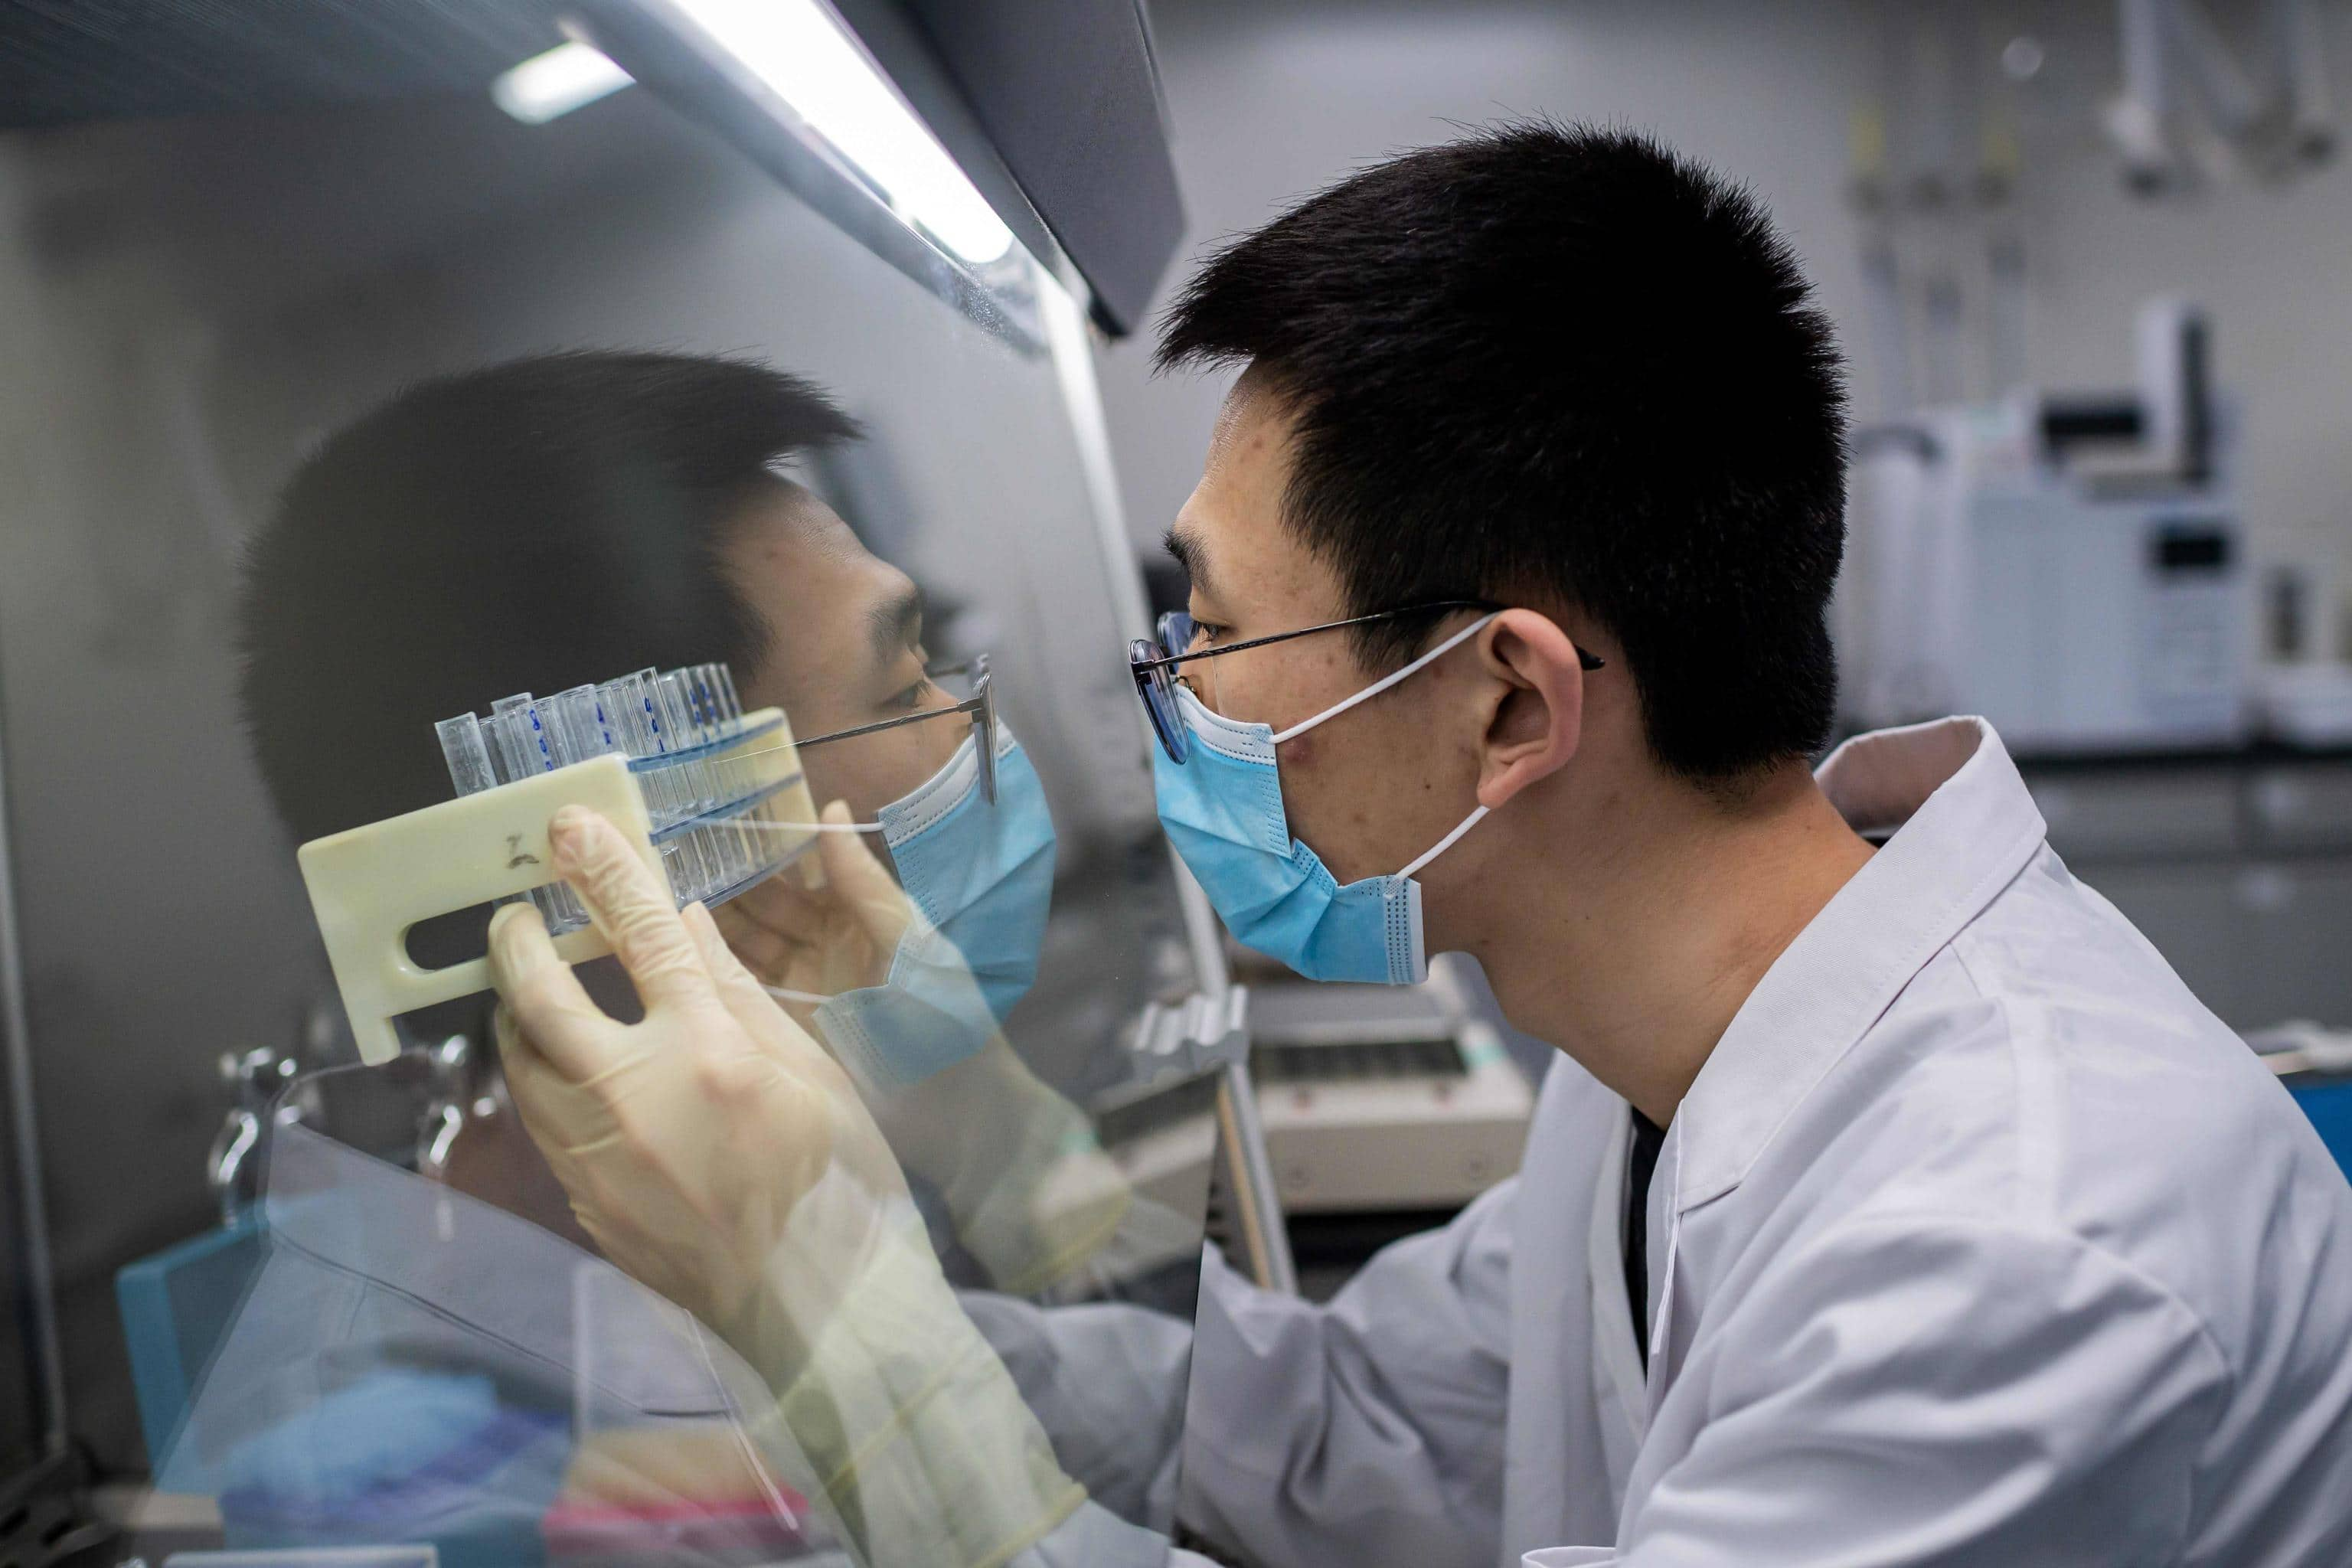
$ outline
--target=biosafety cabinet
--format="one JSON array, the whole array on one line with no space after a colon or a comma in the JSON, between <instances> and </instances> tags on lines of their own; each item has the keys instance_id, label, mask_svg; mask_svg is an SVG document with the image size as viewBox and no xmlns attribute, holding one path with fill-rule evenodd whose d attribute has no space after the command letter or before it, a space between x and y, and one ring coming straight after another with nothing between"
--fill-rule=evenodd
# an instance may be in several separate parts
<instances>
[{"instance_id":1,"label":"biosafety cabinet","mask_svg":"<svg viewBox=\"0 0 2352 1568\"><path fill-rule=\"evenodd\" d=\"M426 379L562 351L643 350L757 360L819 388L863 429L790 470L925 596L924 653L991 679L995 711L1034 763L1059 840L1042 950L1003 1036L1080 1145L1108 1137L1095 1110L1157 1086L1198 1081L1229 1152L1172 1218L1087 1265L1024 1281L1051 1300L1111 1293L1185 1316L1210 1210L1261 1279L1287 1278L1243 1057L1247 1017L1198 892L1182 885L1156 828L1142 724L1118 658L1150 616L1096 402L1091 354L1139 327L1185 232L1142 11L1129 0L580 0L226 5L153 0L103 11L0 3L0 1030L6 1047L6 1314L0 1326L0 1560L115 1562L134 1531L157 1552L327 1544L394 1489L509 1472L527 1442L591 1428L584 1322L638 1343L632 1309L562 1273L570 1243L499 1217L499 1196L436 1208L483 1129L511 1118L481 1033L415 1034L393 1068L359 1069L284 825L257 769L237 683L255 615L242 563L300 463L332 434ZM428 1299L411 1267L558 1325L535 1373L499 1372L492 1423L358 1479L339 1507L297 1520L264 1497L294 1455L320 1454L320 1401L397 1387L404 1412L444 1409L443 1367L399 1335L319 1376L295 1426L257 1428L247 1455L206 1451L208 1484L163 1497L141 1479L198 1418L256 1264L307 1237L403 1300ZM412 1531L449 1563L587 1552L548 1523L545 1474L499 1495L539 1509L518 1538ZM527 577L504 584L518 635L568 608ZM918 1194L950 1272L978 1268L938 1194ZM751 1542L771 1559L818 1552L817 1531ZM458 570L500 571L495 529ZM541 693L622 670L551 671Z\"/></svg>"}]
</instances>

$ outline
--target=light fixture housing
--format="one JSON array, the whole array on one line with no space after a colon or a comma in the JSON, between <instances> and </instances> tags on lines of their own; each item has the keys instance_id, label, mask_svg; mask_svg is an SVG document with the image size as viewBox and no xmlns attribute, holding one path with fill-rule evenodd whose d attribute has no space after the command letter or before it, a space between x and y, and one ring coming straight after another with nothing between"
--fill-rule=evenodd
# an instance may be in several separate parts
<instances>
[{"instance_id":1,"label":"light fixture housing","mask_svg":"<svg viewBox=\"0 0 2352 1568\"><path fill-rule=\"evenodd\" d=\"M1013 249L1014 236L823 0L676 0L677 11L736 60L809 130L858 172L899 216L971 267L986 267Z\"/></svg>"}]
</instances>

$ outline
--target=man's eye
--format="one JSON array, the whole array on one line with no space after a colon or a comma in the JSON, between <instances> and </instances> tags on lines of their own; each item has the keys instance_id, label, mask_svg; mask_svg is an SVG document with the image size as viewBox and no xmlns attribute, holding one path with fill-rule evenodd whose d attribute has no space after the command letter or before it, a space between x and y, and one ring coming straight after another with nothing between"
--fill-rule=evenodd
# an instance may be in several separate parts
<instances>
[{"instance_id":1,"label":"man's eye","mask_svg":"<svg viewBox=\"0 0 2352 1568\"><path fill-rule=\"evenodd\" d=\"M927 678L907 688L887 700L886 706L902 711L912 711L921 707L931 688L931 682Z\"/></svg>"},{"instance_id":2,"label":"man's eye","mask_svg":"<svg viewBox=\"0 0 2352 1568\"><path fill-rule=\"evenodd\" d=\"M1221 624L1205 621L1194 617L1193 624L1197 637L1203 644L1213 644L1229 633L1230 628Z\"/></svg>"}]
</instances>

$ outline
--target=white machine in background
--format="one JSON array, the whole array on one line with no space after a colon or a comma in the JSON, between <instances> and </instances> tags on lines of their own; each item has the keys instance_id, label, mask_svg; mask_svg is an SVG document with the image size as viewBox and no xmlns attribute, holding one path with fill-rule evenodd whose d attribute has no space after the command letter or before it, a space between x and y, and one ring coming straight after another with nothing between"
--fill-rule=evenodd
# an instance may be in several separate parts
<instances>
[{"instance_id":1,"label":"white machine in background","mask_svg":"<svg viewBox=\"0 0 2352 1568\"><path fill-rule=\"evenodd\" d=\"M2248 735L2255 601L2210 385L2206 321L2193 306L2158 300L2140 312L2140 384L2134 392L2088 398L2026 393L1997 404L1939 409L1858 437L1848 504L1862 598L1858 647L1849 647L1851 717L1866 728L1964 711L1989 717L2013 749L2044 753L2232 745Z\"/></svg>"},{"instance_id":2,"label":"white machine in background","mask_svg":"<svg viewBox=\"0 0 2352 1568\"><path fill-rule=\"evenodd\" d=\"M1439 964L1429 985L1409 989L1279 982L1249 990L1250 1062L1272 1178L1285 1212L1292 1216L1456 1209L1517 1169L1533 1106L1532 1089L1492 1025L1471 1011ZM1198 1207L1216 1144L1213 1079L1195 1077L1170 1079L1094 1108L1103 1145L1139 1192L1180 1210Z\"/></svg>"}]
</instances>

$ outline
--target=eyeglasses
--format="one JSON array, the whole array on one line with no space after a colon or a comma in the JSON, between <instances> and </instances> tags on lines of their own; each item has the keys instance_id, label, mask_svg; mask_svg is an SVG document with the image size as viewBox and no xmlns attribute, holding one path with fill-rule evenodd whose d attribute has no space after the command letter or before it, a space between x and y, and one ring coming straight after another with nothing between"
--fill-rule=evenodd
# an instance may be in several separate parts
<instances>
[{"instance_id":1,"label":"eyeglasses","mask_svg":"<svg viewBox=\"0 0 2352 1568\"><path fill-rule=\"evenodd\" d=\"M1140 638L1130 641L1129 658L1131 676L1159 742L1171 760L1182 765L1189 755L1189 736L1177 703L1175 668L1181 664L1219 657L1324 632L1416 615L1437 615L1460 610L1497 611L1505 606L1485 600L1455 599L1405 606L1191 652L1187 651L1199 634L1195 619L1182 610L1164 613L1158 621L1158 643ZM1603 668L1606 661L1580 648L1577 653L1580 666L1589 671Z\"/></svg>"},{"instance_id":2,"label":"eyeglasses","mask_svg":"<svg viewBox=\"0 0 2352 1568\"><path fill-rule=\"evenodd\" d=\"M982 654L961 662L927 667L926 675L932 679L970 677L972 694L957 702L796 742L799 751L836 742L888 731L949 715L970 714L982 798L992 806L996 796L996 720L988 656Z\"/></svg>"}]
</instances>

